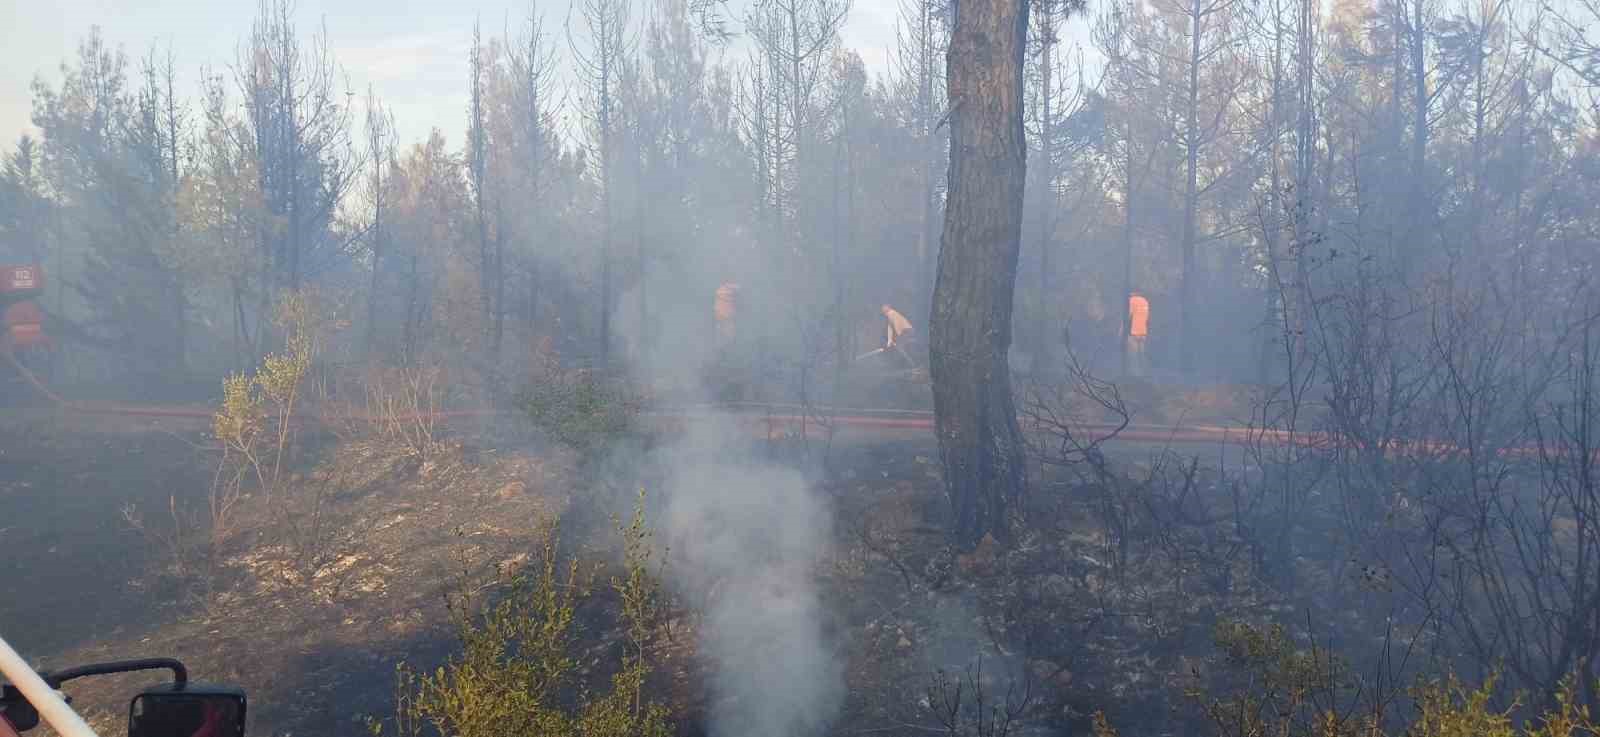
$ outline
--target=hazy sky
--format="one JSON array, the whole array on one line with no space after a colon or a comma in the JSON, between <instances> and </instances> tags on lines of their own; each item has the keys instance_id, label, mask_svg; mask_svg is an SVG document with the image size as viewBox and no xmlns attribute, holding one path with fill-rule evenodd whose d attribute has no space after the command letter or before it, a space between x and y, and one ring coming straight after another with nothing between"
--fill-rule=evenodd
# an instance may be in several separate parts
<instances>
[{"instance_id":1,"label":"hazy sky","mask_svg":"<svg viewBox=\"0 0 1600 737\"><path fill-rule=\"evenodd\" d=\"M432 127L439 127L455 145L464 129L468 51L474 17L481 18L486 36L500 36L509 17L513 32L532 7L527 0L297 0L297 16L306 34L325 22L329 38L353 88L363 97L369 83L383 102L393 109L402 142L421 141ZM53 85L59 82L59 63L71 56L91 25L100 25L109 43L122 46L135 60L154 44L171 44L186 87L197 98L200 69L207 64L220 70L232 61L258 10L257 0L54 0L50 2L0 0L0 127L0 151L9 151L20 134L31 129L31 81L40 74ZM873 74L885 69L887 51L893 43L896 0L857 0L843 34L846 45L860 52ZM569 13L568 0L536 0L552 41L565 45L563 26ZM649 0L634 0L636 18L647 11Z\"/></svg>"}]
</instances>

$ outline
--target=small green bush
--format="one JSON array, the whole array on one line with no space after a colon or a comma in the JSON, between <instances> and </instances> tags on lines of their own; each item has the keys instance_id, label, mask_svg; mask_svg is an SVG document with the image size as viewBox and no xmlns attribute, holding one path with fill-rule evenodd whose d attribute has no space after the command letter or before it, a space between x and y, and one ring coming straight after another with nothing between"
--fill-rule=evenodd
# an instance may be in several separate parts
<instances>
[{"instance_id":1,"label":"small green bush","mask_svg":"<svg viewBox=\"0 0 1600 737\"><path fill-rule=\"evenodd\" d=\"M653 549L643 520L643 496L629 525L618 525L624 538L624 572L608 581L619 601L625 631L620 666L605 689L595 690L584 680L574 653L579 645L574 615L594 593L595 569L575 561L559 564L554 522L542 526L538 557L517 576L509 595L494 604L474 604L465 597L451 600L462 651L431 673L420 673L403 664L398 667L396 711L393 722L402 737L432 733L454 737L666 737L670 732L667 707L646 697L645 682L652 669L648 643L659 607L659 591L649 567ZM370 723L373 735L382 735L385 725L376 721Z\"/></svg>"},{"instance_id":2,"label":"small green bush","mask_svg":"<svg viewBox=\"0 0 1600 737\"><path fill-rule=\"evenodd\" d=\"M562 443L587 454L597 452L629 429L633 418L639 412L641 401L619 383L601 378L588 371L565 372L552 370L545 372L521 394L519 403L534 425Z\"/></svg>"},{"instance_id":3,"label":"small green bush","mask_svg":"<svg viewBox=\"0 0 1600 737\"><path fill-rule=\"evenodd\" d=\"M1234 737L1600 737L1600 729L1591 718L1587 708L1577 703L1573 678L1561 683L1552 706L1526 725L1517 725L1511 716L1521 698L1504 711L1493 708L1498 680L1494 676L1475 688L1464 684L1452 673L1438 679L1420 680L1408 690L1413 712L1405 719L1386 719L1397 701L1395 693L1376 693L1359 687L1349 667L1332 651L1316 645L1308 651L1296 647L1280 625L1260 626L1228 621L1218 623L1214 636L1225 666L1237 680L1219 696L1198 683L1185 694L1200 704L1216 736ZM1115 735L1109 724L1097 718L1096 734ZM1384 731L1392 720L1406 724L1399 732Z\"/></svg>"}]
</instances>

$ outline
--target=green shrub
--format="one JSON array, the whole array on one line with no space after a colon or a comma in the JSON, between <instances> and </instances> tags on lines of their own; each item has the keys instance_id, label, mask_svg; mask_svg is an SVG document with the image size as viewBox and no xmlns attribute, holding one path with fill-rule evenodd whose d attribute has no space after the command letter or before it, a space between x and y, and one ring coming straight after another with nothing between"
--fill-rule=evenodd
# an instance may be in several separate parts
<instances>
[{"instance_id":1,"label":"green shrub","mask_svg":"<svg viewBox=\"0 0 1600 737\"><path fill-rule=\"evenodd\" d=\"M560 442L587 454L597 452L630 428L632 420L640 408L641 401L618 382L603 379L588 371L567 372L551 370L543 372L520 396L520 405L536 426Z\"/></svg>"},{"instance_id":2,"label":"green shrub","mask_svg":"<svg viewBox=\"0 0 1600 737\"><path fill-rule=\"evenodd\" d=\"M1418 682L1404 692L1410 696L1411 713L1403 719L1389 719L1400 692L1378 692L1361 685L1341 658L1326 648L1314 645L1309 651L1296 647L1280 625L1256 626L1238 622L1220 622L1214 636L1228 674L1236 677L1232 686L1215 695L1199 682L1185 694L1199 703L1216 735L1237 737L1600 737L1600 730L1585 707L1577 703L1574 678L1565 680L1554 695L1553 706L1525 725L1517 725L1511 714L1521 702L1520 694L1504 711L1493 708L1499 680L1494 676L1475 688L1464 684L1453 674ZM1108 724L1097 719L1096 729L1114 735ZM1393 721L1405 724L1398 732L1385 730Z\"/></svg>"},{"instance_id":3,"label":"green shrub","mask_svg":"<svg viewBox=\"0 0 1600 737\"><path fill-rule=\"evenodd\" d=\"M648 643L659 607L659 591L649 568L652 553L649 533L644 526L642 494L632 522L622 527L625 557L623 574L608 581L619 600L624 632L620 667L603 690L584 682L575 653L579 643L574 616L594 592L595 569L576 562L559 563L554 522L541 526L539 554L516 578L509 595L492 604L475 604L466 597L451 600L462 651L431 673L420 673L403 664L398 669L395 727L403 737L431 732L452 737L666 737L670 732L667 707L646 697L645 682L652 669ZM371 722L373 735L383 733L383 723Z\"/></svg>"}]
</instances>

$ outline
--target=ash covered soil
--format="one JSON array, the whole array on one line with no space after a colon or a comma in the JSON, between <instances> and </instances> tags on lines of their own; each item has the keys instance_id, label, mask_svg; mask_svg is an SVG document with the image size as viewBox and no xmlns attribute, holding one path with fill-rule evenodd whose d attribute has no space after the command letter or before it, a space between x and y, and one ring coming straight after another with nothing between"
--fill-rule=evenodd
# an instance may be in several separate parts
<instances>
[{"instance_id":1,"label":"ash covered soil","mask_svg":"<svg viewBox=\"0 0 1600 737\"><path fill-rule=\"evenodd\" d=\"M0 535L7 554L0 562L0 631L42 670L123 658L169 656L186 662L194 679L241 684L250 694L250 734L364 734L361 715L383 713L393 695L394 667L403 660L431 665L446 656L452 643L445 625L444 593L459 583L464 566L514 565L531 543L531 521L567 505L569 466L557 450L531 456L452 446L425 463L357 444L334 444L328 451L366 476L342 487L321 524L350 533L324 554L330 561L308 577L282 541L269 538L267 523L229 543L210 581L179 583L166 553L173 505L203 513L216 461L204 423L73 416L43 412L0 420ZM120 733L128 696L162 676L138 674L76 681L66 689L94 726ZM267 516L259 500L247 500L241 514ZM137 530L125 511L131 504L149 533ZM248 531L256 522L238 518L235 526ZM309 478L327 471L303 468Z\"/></svg>"},{"instance_id":2,"label":"ash covered soil","mask_svg":"<svg viewBox=\"0 0 1600 737\"><path fill-rule=\"evenodd\" d=\"M184 660L195 679L240 684L250 693L250 735L367 734L366 717L393 714L395 667L401 661L429 669L443 662L455 645L444 596L483 571L514 569L537 543L535 524L545 515L561 515L564 549L602 558L614 543L606 513L595 508L573 452L535 440L506 441L504 432L457 432L425 461L379 444L322 437L294 478L309 486L334 473L342 476L319 524L336 531L316 567L285 541L264 499L246 499L233 524L238 528L202 585L172 569L171 509L204 510L217 459L204 422L88 417L31 409L0 414L0 631L42 670L123 658L170 656ZM1027 734L1082 734L1096 708L1159 733L1182 721L1181 682L1208 655L1212 624L1220 617L1284 604L1235 580L1196 580L1154 572L1155 558L1126 561L1115 577L1108 558L1117 554L1092 511L1103 499L1064 480L1040 482L1035 530L1007 551L987 544L967 556L946 549L936 450L929 437L836 443L813 480L835 517L833 545L815 567L827 616L824 633L845 667L845 700L830 734L923 734L939 725L929 710L930 674L982 664L985 687L1028 689ZM658 690L673 705L680 734L698 734L712 700L706 663L695 656L696 602L676 601L655 644ZM135 675L75 681L67 690L93 725L119 734L129 695L160 677ZM585 671L604 672L613 633L597 626L586 633Z\"/></svg>"}]
</instances>

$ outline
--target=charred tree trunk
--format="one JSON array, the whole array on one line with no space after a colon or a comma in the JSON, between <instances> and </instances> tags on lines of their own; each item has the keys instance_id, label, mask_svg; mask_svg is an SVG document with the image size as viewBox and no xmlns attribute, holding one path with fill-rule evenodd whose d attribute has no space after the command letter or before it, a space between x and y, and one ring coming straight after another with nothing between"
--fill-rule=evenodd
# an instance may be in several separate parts
<instances>
[{"instance_id":1,"label":"charred tree trunk","mask_svg":"<svg viewBox=\"0 0 1600 737\"><path fill-rule=\"evenodd\" d=\"M373 210L370 249L372 259L367 304L367 322L364 339L365 351L370 361L376 350L380 309L381 276L385 253L384 234L385 191L384 168L391 158L392 146L389 141L393 126L392 118L380 108L379 102L369 86L367 105L367 131L372 160L370 183Z\"/></svg>"},{"instance_id":2,"label":"charred tree trunk","mask_svg":"<svg viewBox=\"0 0 1600 737\"><path fill-rule=\"evenodd\" d=\"M1197 240L1199 148L1202 136L1199 130L1198 109L1200 101L1199 68L1202 61L1202 30L1205 15L1198 0L1194 1L1190 9L1190 35L1191 51L1188 68L1188 84L1185 114L1185 143L1186 155L1184 207L1182 233L1182 268L1180 284L1181 315L1180 354L1180 367L1186 376L1192 378L1195 368L1196 310L1196 283L1197 279L1196 246Z\"/></svg>"},{"instance_id":3,"label":"charred tree trunk","mask_svg":"<svg viewBox=\"0 0 1600 737\"><path fill-rule=\"evenodd\" d=\"M1405 70L1406 18L1404 2L1392 2L1392 41L1388 139L1388 156L1397 170L1406 159L1404 136L1407 121L1404 112L1405 91L1408 85ZM1401 271L1406 259L1405 254L1410 245L1403 230L1407 225L1405 205L1411 193L1407 183L1399 181L1402 177L1395 177L1396 181L1384 184L1384 193L1390 196L1391 201L1380 205L1390 232L1391 248L1391 267Z\"/></svg>"},{"instance_id":4,"label":"charred tree trunk","mask_svg":"<svg viewBox=\"0 0 1600 737\"><path fill-rule=\"evenodd\" d=\"M1127 142L1122 241L1122 287L1118 296L1120 311L1119 332L1116 339L1120 357L1120 376L1128 376L1132 365L1128 337L1131 333L1134 253L1135 243L1135 199L1138 194L1134 159L1135 155L1134 144L1135 129L1130 118L1126 125Z\"/></svg>"},{"instance_id":5,"label":"charred tree trunk","mask_svg":"<svg viewBox=\"0 0 1600 737\"><path fill-rule=\"evenodd\" d=\"M506 273L505 262L505 230L501 228L496 230L493 246L493 276L494 290L492 299L494 307L492 318L492 335L490 343L490 351L492 362L492 370L499 373L504 333ZM497 215L497 222L503 223L505 219L503 213Z\"/></svg>"},{"instance_id":6,"label":"charred tree trunk","mask_svg":"<svg viewBox=\"0 0 1600 737\"><path fill-rule=\"evenodd\" d=\"M989 533L1002 540L1008 537L1009 513L1025 491L1026 477L1022 439L1011 390L1008 355L1012 339L1012 311L1022 225L1026 148L1022 114L1024 49L1028 17L1027 0L955 0L953 33L947 59L951 136L947 205L930 324L930 365L944 478L953 513L953 533L958 546L972 546Z\"/></svg>"},{"instance_id":7,"label":"charred tree trunk","mask_svg":"<svg viewBox=\"0 0 1600 737\"><path fill-rule=\"evenodd\" d=\"M1422 243L1429 238L1429 231L1433 224L1432 204L1427 191L1426 176L1426 155L1429 137L1428 113L1430 100L1426 51L1426 20L1423 0L1413 0L1413 12L1410 29L1410 60L1414 101L1413 113L1413 135L1410 156L1410 203L1411 219L1409 235L1404 245L1403 275L1408 279L1422 254Z\"/></svg>"},{"instance_id":8,"label":"charred tree trunk","mask_svg":"<svg viewBox=\"0 0 1600 737\"><path fill-rule=\"evenodd\" d=\"M471 86L469 110L469 183L472 194L478 253L478 294L483 323L482 327L486 343L493 342L493 333L498 324L493 317L496 306L491 282L496 265L491 254L487 186L488 159L487 138L484 104L484 50L481 44L479 28L475 22L470 53L470 76ZM481 353L480 358L488 357Z\"/></svg>"},{"instance_id":9,"label":"charred tree trunk","mask_svg":"<svg viewBox=\"0 0 1600 737\"><path fill-rule=\"evenodd\" d=\"M833 393L831 400L835 407L840 405L840 389L849 353L846 347L846 325L844 283L841 249L841 188L840 184L841 176L840 169L848 166L850 153L845 142L848 131L847 127L836 140L833 171L832 202L833 231L830 252L830 279L833 284L832 320L834 328Z\"/></svg>"},{"instance_id":10,"label":"charred tree trunk","mask_svg":"<svg viewBox=\"0 0 1600 737\"><path fill-rule=\"evenodd\" d=\"M1037 375L1051 364L1046 354L1057 316L1050 309L1050 252L1052 245L1054 219L1050 213L1054 203L1053 179L1055 174L1054 121L1052 113L1054 98L1052 80L1055 31L1052 19L1048 11L1041 14L1040 22L1043 27L1040 71L1042 77L1040 98L1039 146L1044 169L1038 178L1040 227L1039 234L1039 261L1037 314L1031 316L1035 324L1030 336L1032 340L1030 370Z\"/></svg>"}]
</instances>

